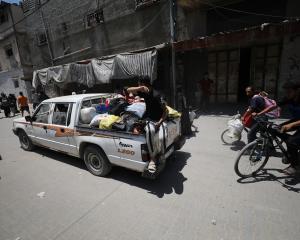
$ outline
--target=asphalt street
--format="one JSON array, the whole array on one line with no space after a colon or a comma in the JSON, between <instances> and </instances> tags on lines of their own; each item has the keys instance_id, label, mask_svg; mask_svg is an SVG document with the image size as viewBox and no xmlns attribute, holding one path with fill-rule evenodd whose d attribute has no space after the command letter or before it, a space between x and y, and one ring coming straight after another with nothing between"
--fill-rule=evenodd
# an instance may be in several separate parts
<instances>
[{"instance_id":1,"label":"asphalt street","mask_svg":"<svg viewBox=\"0 0 300 240\"><path fill-rule=\"evenodd\" d=\"M220 140L220 134L226 125L229 116L200 116L194 123L200 129L196 135L187 140L186 145L171 158L164 172L155 181L142 178L139 173L116 167L107 178L95 177L87 171L82 160L71 157L45 149L38 148L32 152L27 152L21 149L17 138L12 131L12 118L6 119L2 111L0 115L0 153L3 158L0 163L0 240L66 240L139 239L171 240L178 239L234 240L273 239L299 239L300 234L299 221L300 212L299 199L300 184L286 185L284 176L279 170L285 167L278 158L272 157L266 166L267 172L256 179L252 178L240 181L233 169L234 161L239 148L223 145Z\"/></svg>"}]
</instances>

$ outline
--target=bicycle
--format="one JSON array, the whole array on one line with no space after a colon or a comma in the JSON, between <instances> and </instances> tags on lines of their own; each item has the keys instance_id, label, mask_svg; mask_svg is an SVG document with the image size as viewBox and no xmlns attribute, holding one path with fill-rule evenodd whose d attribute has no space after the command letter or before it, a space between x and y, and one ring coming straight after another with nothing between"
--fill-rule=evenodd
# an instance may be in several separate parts
<instances>
[{"instance_id":1,"label":"bicycle","mask_svg":"<svg viewBox=\"0 0 300 240\"><path fill-rule=\"evenodd\" d=\"M233 145L235 142L239 142L241 140L242 134L242 133L238 135L232 135L231 136L229 126L228 128L224 130L221 134L221 139L224 144L229 145ZM229 122L237 119L241 120L241 116L239 113L235 115L228 121L229 124ZM245 127L243 127L242 131L248 132L249 130Z\"/></svg>"},{"instance_id":2,"label":"bicycle","mask_svg":"<svg viewBox=\"0 0 300 240\"><path fill-rule=\"evenodd\" d=\"M281 151L285 159L288 159L288 153L286 149L283 145L288 134L283 134L279 132L280 125L275 124L275 123L259 119L260 118L253 118L259 123L259 129L258 133L259 137L254 141L246 145L239 153L236 159L234 167L235 172L239 177L245 178L253 176L263 169L268 162L270 153L270 149L274 149L279 148ZM246 169L242 168L243 162L247 165Z\"/></svg>"}]
</instances>

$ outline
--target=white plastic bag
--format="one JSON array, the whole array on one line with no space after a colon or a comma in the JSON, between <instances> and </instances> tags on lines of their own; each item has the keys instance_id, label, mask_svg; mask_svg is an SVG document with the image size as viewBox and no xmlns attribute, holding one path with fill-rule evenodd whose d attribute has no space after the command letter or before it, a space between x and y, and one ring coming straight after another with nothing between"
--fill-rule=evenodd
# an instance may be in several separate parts
<instances>
[{"instance_id":1,"label":"white plastic bag","mask_svg":"<svg viewBox=\"0 0 300 240\"><path fill-rule=\"evenodd\" d=\"M141 102L137 102L132 104L127 107L126 108L125 110L129 112L131 112L138 116L140 118L142 118L146 110L146 106L145 103Z\"/></svg>"},{"instance_id":2,"label":"white plastic bag","mask_svg":"<svg viewBox=\"0 0 300 240\"><path fill-rule=\"evenodd\" d=\"M196 117L196 113L194 111L190 111L189 114L189 119L192 124L193 122Z\"/></svg>"},{"instance_id":3,"label":"white plastic bag","mask_svg":"<svg viewBox=\"0 0 300 240\"><path fill-rule=\"evenodd\" d=\"M88 124L92 121L93 117L97 114L96 111L97 110L93 107L88 107L90 108L85 108L81 109L80 116L80 121L84 124Z\"/></svg>"},{"instance_id":4,"label":"white plastic bag","mask_svg":"<svg viewBox=\"0 0 300 240\"><path fill-rule=\"evenodd\" d=\"M94 117L91 121L90 124L91 127L99 127L100 121L106 118L108 115L107 113L103 114L99 114L95 116Z\"/></svg>"},{"instance_id":5,"label":"white plastic bag","mask_svg":"<svg viewBox=\"0 0 300 240\"><path fill-rule=\"evenodd\" d=\"M244 127L242 121L239 119L233 119L228 121L228 130L229 130L227 134L229 137L238 139L239 138L240 138L242 132Z\"/></svg>"}]
</instances>

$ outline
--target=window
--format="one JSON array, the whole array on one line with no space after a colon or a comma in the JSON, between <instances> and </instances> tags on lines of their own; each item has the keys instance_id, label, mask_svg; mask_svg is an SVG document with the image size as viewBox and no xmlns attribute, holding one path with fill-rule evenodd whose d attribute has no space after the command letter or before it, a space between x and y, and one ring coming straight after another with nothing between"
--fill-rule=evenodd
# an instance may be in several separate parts
<instances>
[{"instance_id":1,"label":"window","mask_svg":"<svg viewBox=\"0 0 300 240\"><path fill-rule=\"evenodd\" d=\"M11 46L7 47L5 50L5 54L6 52L7 57L12 57L13 55L13 51Z\"/></svg>"},{"instance_id":2,"label":"window","mask_svg":"<svg viewBox=\"0 0 300 240\"><path fill-rule=\"evenodd\" d=\"M149 6L159 2L161 0L135 0L136 4L136 9L137 9Z\"/></svg>"},{"instance_id":3,"label":"window","mask_svg":"<svg viewBox=\"0 0 300 240\"><path fill-rule=\"evenodd\" d=\"M4 11L6 10L2 8L1 10L0 8L0 24L2 24L8 21L8 14Z\"/></svg>"},{"instance_id":4,"label":"window","mask_svg":"<svg viewBox=\"0 0 300 240\"><path fill-rule=\"evenodd\" d=\"M18 80L15 80L13 81L14 85L15 88L19 88L19 84Z\"/></svg>"},{"instance_id":5,"label":"window","mask_svg":"<svg viewBox=\"0 0 300 240\"><path fill-rule=\"evenodd\" d=\"M22 4L22 8L24 13L29 11L35 8L36 0L23 0Z\"/></svg>"},{"instance_id":6,"label":"window","mask_svg":"<svg viewBox=\"0 0 300 240\"><path fill-rule=\"evenodd\" d=\"M50 104L42 104L35 113L33 117L33 120L36 122L43 123L47 124L48 123L48 119L50 110Z\"/></svg>"},{"instance_id":7,"label":"window","mask_svg":"<svg viewBox=\"0 0 300 240\"><path fill-rule=\"evenodd\" d=\"M72 109L71 104L67 103L58 103L60 104L56 104L54 110L52 120L52 124L60 125L65 126L70 124L70 119L66 119L71 117L71 112L70 114L68 111L70 107L70 112L72 111Z\"/></svg>"},{"instance_id":8,"label":"window","mask_svg":"<svg viewBox=\"0 0 300 240\"><path fill-rule=\"evenodd\" d=\"M68 30L69 28L67 23L66 22L62 22L64 23L61 23L62 32L64 33L68 32Z\"/></svg>"},{"instance_id":9,"label":"window","mask_svg":"<svg viewBox=\"0 0 300 240\"><path fill-rule=\"evenodd\" d=\"M47 38L45 33L38 33L37 36L38 46L41 46L46 44L47 42Z\"/></svg>"},{"instance_id":10,"label":"window","mask_svg":"<svg viewBox=\"0 0 300 240\"><path fill-rule=\"evenodd\" d=\"M99 9L94 12L87 15L87 27L91 27L104 22L104 18L103 9L101 9L103 8Z\"/></svg>"},{"instance_id":11,"label":"window","mask_svg":"<svg viewBox=\"0 0 300 240\"><path fill-rule=\"evenodd\" d=\"M113 96L111 95L106 95L105 93L105 95L91 99L83 101L81 106L80 113L79 124L90 124L91 120L89 116L92 115L93 117L94 111L91 109L90 110L92 111L89 113L89 109L86 113L85 110L83 110L87 108L94 108L96 113L106 113L108 110L106 106L106 102L107 98L111 98ZM86 114L87 112L88 114Z\"/></svg>"}]
</instances>

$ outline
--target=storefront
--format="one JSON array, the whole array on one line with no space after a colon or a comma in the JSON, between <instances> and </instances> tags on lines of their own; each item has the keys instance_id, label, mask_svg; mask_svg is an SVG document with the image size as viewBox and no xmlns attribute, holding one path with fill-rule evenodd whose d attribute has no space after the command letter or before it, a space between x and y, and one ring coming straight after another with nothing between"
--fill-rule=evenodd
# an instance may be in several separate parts
<instances>
[{"instance_id":1,"label":"storefront","mask_svg":"<svg viewBox=\"0 0 300 240\"><path fill-rule=\"evenodd\" d=\"M281 72L288 70L282 68L282 61L286 61L286 57L282 58L285 52L286 46L286 39L294 36L300 33L300 21L294 21L292 22L286 21L279 24L266 24L248 29L225 33L220 33L213 36L199 38L175 43L175 48L180 59L189 59L182 72L182 78L185 83L186 94L192 105L196 105L200 89L197 86L204 73L208 71L209 77L213 82L210 102L225 103L238 102L245 101L244 88L250 85L268 92L272 98L278 98L282 82L287 80L280 76L286 76Z\"/></svg>"}]
</instances>

